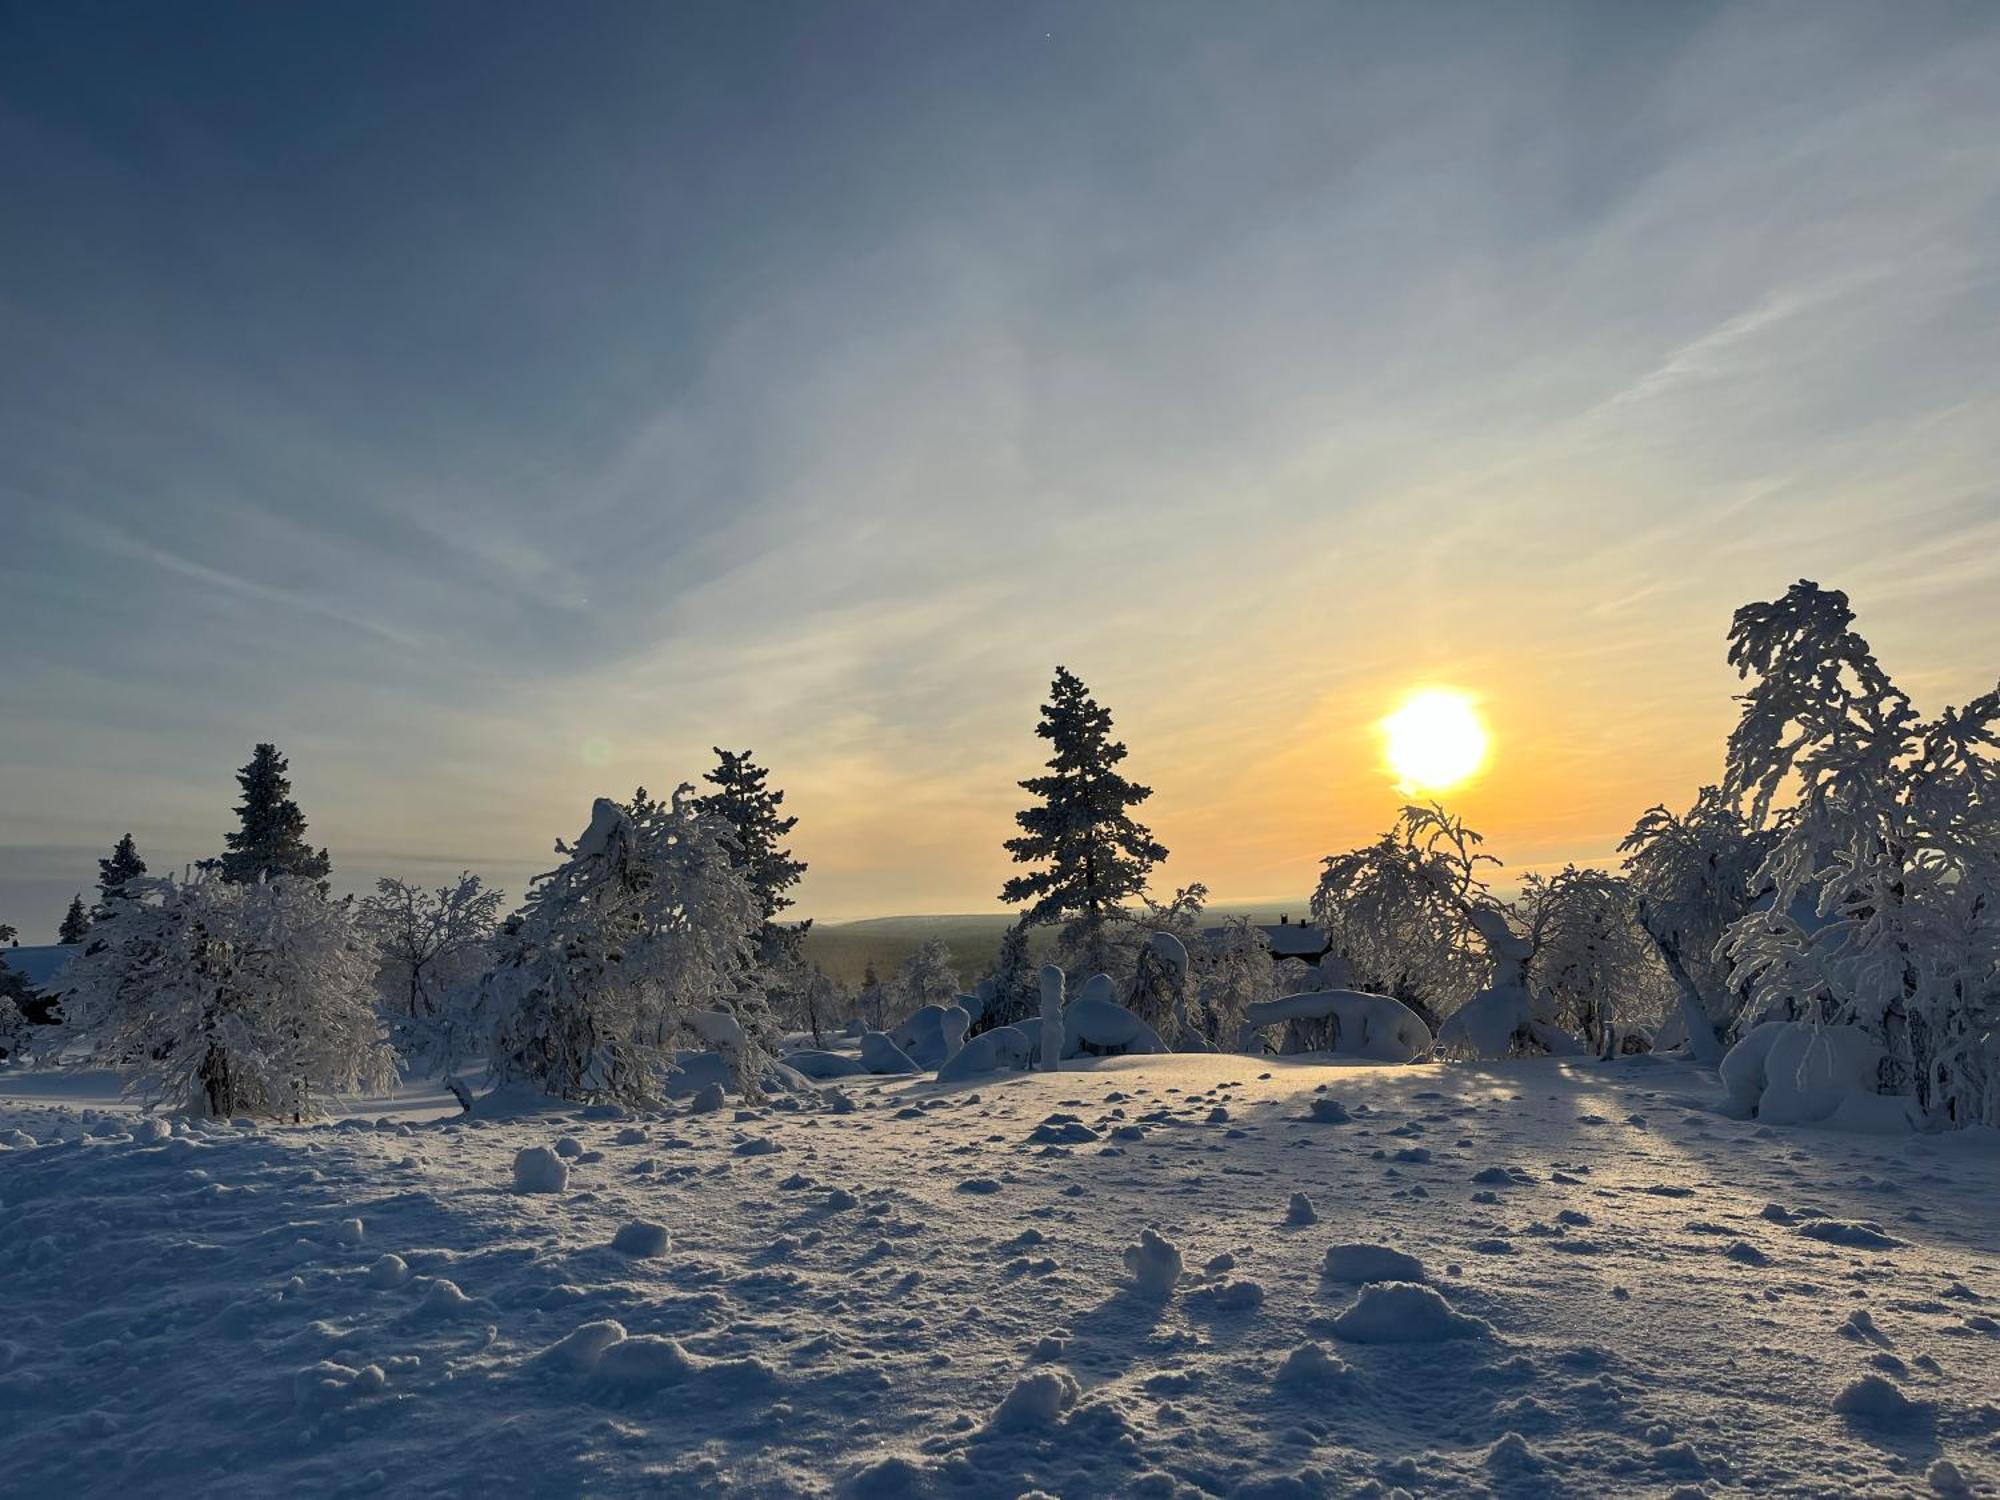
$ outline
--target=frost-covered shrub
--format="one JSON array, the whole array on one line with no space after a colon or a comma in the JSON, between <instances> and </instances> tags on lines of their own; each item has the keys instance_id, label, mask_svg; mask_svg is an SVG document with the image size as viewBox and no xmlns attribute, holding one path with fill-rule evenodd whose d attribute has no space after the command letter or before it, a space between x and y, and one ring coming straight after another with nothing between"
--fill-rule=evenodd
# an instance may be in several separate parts
<instances>
[{"instance_id":1,"label":"frost-covered shrub","mask_svg":"<svg viewBox=\"0 0 2000 1500\"><path fill-rule=\"evenodd\" d=\"M1228 918L1206 946L1205 961L1190 1008L1197 1031L1220 1048L1240 1045L1248 1015L1254 1007L1274 997L1278 982L1267 936L1246 917Z\"/></svg>"},{"instance_id":2,"label":"frost-covered shrub","mask_svg":"<svg viewBox=\"0 0 2000 1500\"><path fill-rule=\"evenodd\" d=\"M374 956L348 902L326 899L315 880L287 875L234 884L207 871L186 878L134 880L93 929L91 947L64 972L65 1039L86 1049L91 1061L120 1067L131 1091L187 1111L226 1117L247 1114L294 1119L319 1114L322 1096L386 1086L394 1081L393 1057L381 1034L375 1006Z\"/></svg>"},{"instance_id":3,"label":"frost-covered shrub","mask_svg":"<svg viewBox=\"0 0 2000 1500\"><path fill-rule=\"evenodd\" d=\"M1482 838L1440 807L1405 807L1394 828L1370 846L1328 858L1310 905L1314 921L1329 934L1334 951L1349 962L1357 989L1394 996L1416 1009L1428 1025L1482 987L1490 971L1489 956L1473 925L1473 912L1495 906L1480 869L1500 862L1477 850Z\"/></svg>"},{"instance_id":4,"label":"frost-covered shrub","mask_svg":"<svg viewBox=\"0 0 2000 1500\"><path fill-rule=\"evenodd\" d=\"M426 1076L448 1072L482 1043L464 1003L490 962L503 892L485 887L480 877L467 872L452 885L429 890L400 879L378 880L376 894L359 902L358 921L377 949L377 983L392 1044L411 1072Z\"/></svg>"},{"instance_id":5,"label":"frost-covered shrub","mask_svg":"<svg viewBox=\"0 0 2000 1500\"><path fill-rule=\"evenodd\" d=\"M1580 1034L1595 1053L1614 1052L1619 1031L1626 1026L1656 1024L1667 1002L1671 984L1657 948L1638 920L1638 896L1628 882L1605 871L1568 865L1551 877L1527 875L1514 917L1529 947L1522 978L1548 1019L1566 1031Z\"/></svg>"},{"instance_id":6,"label":"frost-covered shrub","mask_svg":"<svg viewBox=\"0 0 2000 1500\"><path fill-rule=\"evenodd\" d=\"M535 881L525 905L502 929L495 965L481 983L481 1002L497 1020L490 1053L498 1077L530 1079L559 1097L647 1103L655 1099L672 1040L698 1013L722 1013L740 1025L743 1040L732 1056L745 1095L757 1094L771 1028L756 976L751 937L762 919L754 894L731 855L726 824L699 809L689 786L681 786L664 805L639 793L628 807L599 798L587 830L573 846L557 845L565 864Z\"/></svg>"},{"instance_id":7,"label":"frost-covered shrub","mask_svg":"<svg viewBox=\"0 0 2000 1500\"><path fill-rule=\"evenodd\" d=\"M1712 1064L1722 1056L1723 1040L1735 1029L1743 998L1721 944L1731 925L1751 910L1760 892L1758 872L1770 841L1768 833L1753 830L1717 788L1707 787L1686 814L1678 816L1658 805L1645 812L1620 846L1641 927L1652 940L1675 987L1682 1029L1695 1060Z\"/></svg>"},{"instance_id":8,"label":"frost-covered shrub","mask_svg":"<svg viewBox=\"0 0 2000 1500\"><path fill-rule=\"evenodd\" d=\"M1744 915L1729 928L1725 949L1750 988L1753 1012L1858 1026L1883 1047L1877 1091L1913 1097L1926 1121L1943 1126L2000 1120L2000 1080L1993 1076L1990 1038L2000 1019L2000 689L1923 721L1856 632L1845 595L1802 580L1780 600L1745 605L1732 622L1730 661L1751 684L1729 743L1724 794L1748 802L1750 824L1773 834L1756 879L1772 891L1767 908ZM1774 813L1777 793L1793 788L1796 800Z\"/></svg>"}]
</instances>

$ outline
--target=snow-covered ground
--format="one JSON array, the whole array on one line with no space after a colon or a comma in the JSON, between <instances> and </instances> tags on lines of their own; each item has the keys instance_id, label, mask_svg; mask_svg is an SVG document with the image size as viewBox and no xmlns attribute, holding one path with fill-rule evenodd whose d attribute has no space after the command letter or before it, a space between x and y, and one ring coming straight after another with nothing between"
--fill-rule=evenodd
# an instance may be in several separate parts
<instances>
[{"instance_id":1,"label":"snow-covered ground","mask_svg":"<svg viewBox=\"0 0 2000 1500\"><path fill-rule=\"evenodd\" d=\"M1169 1054L967 1083L849 1081L852 1112L785 1106L639 1119L576 1109L460 1124L443 1098L410 1093L329 1127L163 1129L34 1073L0 1075L0 1490L18 1494L719 1494L1255 1496L1994 1493L2000 1465L2000 1162L1990 1131L1887 1139L1743 1125L1716 1114L1714 1081L1678 1063L1329 1066L1294 1060ZM569 1171L561 1192L516 1192L516 1152L551 1146Z\"/></svg>"}]
</instances>

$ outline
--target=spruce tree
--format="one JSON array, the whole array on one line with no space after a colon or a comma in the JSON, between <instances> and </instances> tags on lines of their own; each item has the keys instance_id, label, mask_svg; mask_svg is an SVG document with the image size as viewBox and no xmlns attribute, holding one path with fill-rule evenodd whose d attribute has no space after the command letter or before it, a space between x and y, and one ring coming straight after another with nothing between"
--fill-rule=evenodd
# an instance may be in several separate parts
<instances>
[{"instance_id":1,"label":"spruce tree","mask_svg":"<svg viewBox=\"0 0 2000 1500\"><path fill-rule=\"evenodd\" d=\"M717 789L696 800L699 811L726 821L735 832L734 860L757 898L762 920L758 936L761 948L769 954L777 947L774 917L794 902L784 893L801 879L807 867L780 844L795 826L798 818L780 815L786 793L767 787L768 769L755 764L749 751L739 753L713 747L719 763L703 777ZM807 921L787 930L783 946L795 954L797 941L811 924Z\"/></svg>"},{"instance_id":2,"label":"spruce tree","mask_svg":"<svg viewBox=\"0 0 2000 1500\"><path fill-rule=\"evenodd\" d=\"M331 865L326 849L314 850L305 842L306 820L291 794L287 760L272 743L259 743L251 761L237 774L244 800L236 809L242 827L224 836L229 852L218 861L223 879L237 883L255 883L261 876L288 875L324 882Z\"/></svg>"},{"instance_id":3,"label":"spruce tree","mask_svg":"<svg viewBox=\"0 0 2000 1500\"><path fill-rule=\"evenodd\" d=\"M1112 718L1075 675L1059 665L1035 732L1054 746L1047 773L1019 783L1041 801L1015 815L1023 833L1004 844L1016 862L1045 864L1045 868L1007 880L1000 899L1011 904L1029 903L1021 921L1029 925L1065 921L1064 945L1094 963L1106 946L1106 927L1126 901L1143 893L1152 866L1169 854L1127 810L1150 797L1151 789L1128 780L1116 769L1129 753L1125 745L1111 738Z\"/></svg>"},{"instance_id":4,"label":"spruce tree","mask_svg":"<svg viewBox=\"0 0 2000 1500\"><path fill-rule=\"evenodd\" d=\"M1011 924L1004 933L992 964L983 979L990 987L990 999L981 1014L974 1019L968 1035L975 1035L995 1027L1027 1020L1039 1008L1039 968L1030 949L1028 926L1024 920Z\"/></svg>"},{"instance_id":5,"label":"spruce tree","mask_svg":"<svg viewBox=\"0 0 2000 1500\"><path fill-rule=\"evenodd\" d=\"M137 851L133 836L128 832L118 841L109 857L98 859L100 874L98 884L100 898L93 913L93 919L100 918L106 911L110 902L123 894L128 882L147 874L147 865Z\"/></svg>"},{"instance_id":6,"label":"spruce tree","mask_svg":"<svg viewBox=\"0 0 2000 1500\"><path fill-rule=\"evenodd\" d=\"M90 928L90 917L83 902L82 896L79 892L73 898L58 931L58 942L65 945L81 944L87 938Z\"/></svg>"}]
</instances>

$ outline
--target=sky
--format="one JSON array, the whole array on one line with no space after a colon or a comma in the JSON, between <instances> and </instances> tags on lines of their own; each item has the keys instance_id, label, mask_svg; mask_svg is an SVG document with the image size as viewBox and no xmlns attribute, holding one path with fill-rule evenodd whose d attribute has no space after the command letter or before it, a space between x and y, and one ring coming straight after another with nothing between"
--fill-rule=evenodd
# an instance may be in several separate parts
<instances>
[{"instance_id":1,"label":"sky","mask_svg":"<svg viewBox=\"0 0 2000 1500\"><path fill-rule=\"evenodd\" d=\"M1416 686L1474 694L1495 736L1487 771L1449 798L1513 872L1607 859L1640 811L1717 779L1736 686L1723 645L1731 610L1806 577L1847 590L1885 666L1930 711L1992 687L2000 651L2000 10L1988 5L623 4L0 5L0 917L42 941L122 831L161 869L217 851L252 744L275 740L341 889L476 869L517 895L602 796L698 777L714 744L754 750L799 816L800 911L823 918L995 909L1039 703L1062 662L1111 709L1168 860L1155 881L1302 904L1322 857L1372 838L1401 803L1373 726Z\"/></svg>"}]
</instances>

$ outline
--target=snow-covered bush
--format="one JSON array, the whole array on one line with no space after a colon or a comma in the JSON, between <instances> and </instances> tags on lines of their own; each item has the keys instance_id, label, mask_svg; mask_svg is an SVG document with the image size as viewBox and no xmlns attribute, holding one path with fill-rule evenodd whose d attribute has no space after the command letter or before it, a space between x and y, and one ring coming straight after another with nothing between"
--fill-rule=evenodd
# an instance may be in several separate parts
<instances>
[{"instance_id":1,"label":"snow-covered bush","mask_svg":"<svg viewBox=\"0 0 2000 1500\"><path fill-rule=\"evenodd\" d=\"M967 1010L959 1005L931 1003L921 1006L888 1033L892 1045L924 1069L934 1069L943 1065L964 1043L971 1019Z\"/></svg>"},{"instance_id":2,"label":"snow-covered bush","mask_svg":"<svg viewBox=\"0 0 2000 1500\"><path fill-rule=\"evenodd\" d=\"M1769 843L1768 835L1753 830L1717 788L1707 787L1686 814L1678 817L1660 805L1646 811L1620 845L1642 928L1653 941L1677 994L1681 1030L1695 1059L1710 1065L1720 1060L1725 1039L1736 1024L1742 1000L1721 947L1729 927L1751 910L1759 891L1758 871Z\"/></svg>"},{"instance_id":3,"label":"snow-covered bush","mask_svg":"<svg viewBox=\"0 0 2000 1500\"><path fill-rule=\"evenodd\" d=\"M907 1014L928 1005L952 1006L963 987L948 943L940 937L924 940L906 956L890 983L891 1005Z\"/></svg>"},{"instance_id":4,"label":"snow-covered bush","mask_svg":"<svg viewBox=\"0 0 2000 1500\"><path fill-rule=\"evenodd\" d=\"M1349 991L1302 992L1255 1003L1246 1012L1243 1039L1246 1045L1266 1029L1281 1025L1286 1028L1279 1050L1283 1055L1316 1052L1336 1053L1390 1063L1407 1063L1429 1054L1433 1039L1429 1028L1414 1011L1393 997Z\"/></svg>"},{"instance_id":5,"label":"snow-covered bush","mask_svg":"<svg viewBox=\"0 0 2000 1500\"><path fill-rule=\"evenodd\" d=\"M723 1012L742 1025L744 1041L735 1059L739 1088L752 1097L758 1092L770 1030L764 998L756 991L751 937L762 919L755 895L731 857L726 824L700 810L685 784L664 805L639 793L630 806L599 798L585 833L571 846L557 843L565 863L535 880L523 909L504 925L494 966L482 982L483 1000L497 1019L491 1051L497 1077L532 1080L559 1097L645 1103L655 1099L672 1037L698 1012Z\"/></svg>"},{"instance_id":6,"label":"snow-covered bush","mask_svg":"<svg viewBox=\"0 0 2000 1500\"><path fill-rule=\"evenodd\" d=\"M394 1081L393 1055L382 1037L375 1006L374 955L348 902L327 900L315 880L285 875L239 884L199 870L185 879L134 880L93 930L91 947L71 964L62 978L66 1041L125 1071L129 1090L183 1110L225 1117L248 1114L295 1119L317 1114L322 1096L387 1085Z\"/></svg>"},{"instance_id":7,"label":"snow-covered bush","mask_svg":"<svg viewBox=\"0 0 2000 1500\"><path fill-rule=\"evenodd\" d=\"M1349 961L1358 989L1390 995L1412 1006L1429 1024L1481 987L1490 970L1489 957L1472 924L1472 912L1495 905L1479 868L1500 861L1477 851L1482 837L1438 806L1406 806L1393 829L1368 847L1327 858L1311 904L1312 918L1331 938L1334 952Z\"/></svg>"},{"instance_id":8,"label":"snow-covered bush","mask_svg":"<svg viewBox=\"0 0 2000 1500\"><path fill-rule=\"evenodd\" d=\"M1196 1030L1217 1047L1240 1046L1249 1010L1274 996L1278 983L1267 936L1245 916L1228 918L1203 947L1204 961L1190 1009Z\"/></svg>"},{"instance_id":9,"label":"snow-covered bush","mask_svg":"<svg viewBox=\"0 0 2000 1500\"><path fill-rule=\"evenodd\" d=\"M1924 1120L1940 1126L2000 1120L2000 1082L1991 1072L1989 1038L2000 1019L2000 689L1923 721L1856 632L1845 595L1802 580L1778 600L1744 605L1731 626L1730 662L1752 683L1728 747L1725 795L1748 802L1750 823L1774 835L1757 879L1772 892L1767 908L1742 916L1730 927L1725 948L1748 982L1754 1011L1858 1026L1883 1047L1876 1091L1913 1097ZM1792 787L1796 800L1774 815L1777 794ZM1804 902L1811 902L1817 926L1799 920Z\"/></svg>"},{"instance_id":10,"label":"snow-covered bush","mask_svg":"<svg viewBox=\"0 0 2000 1500\"><path fill-rule=\"evenodd\" d=\"M468 1028L464 999L492 959L495 930L503 892L485 887L480 877L467 872L452 885L429 890L399 879L379 879L376 894L361 900L356 911L361 928L377 947L377 984L392 1043L408 1070L423 1076L446 1072L483 1040Z\"/></svg>"},{"instance_id":11,"label":"snow-covered bush","mask_svg":"<svg viewBox=\"0 0 2000 1500\"><path fill-rule=\"evenodd\" d=\"M1671 985L1655 944L1638 922L1637 894L1625 880L1604 871L1568 865L1551 877L1527 875L1513 914L1530 948L1523 978L1547 1018L1567 1031L1577 1033L1601 1056L1616 1053L1620 1032L1628 1026L1655 1026L1667 1002Z\"/></svg>"}]
</instances>

